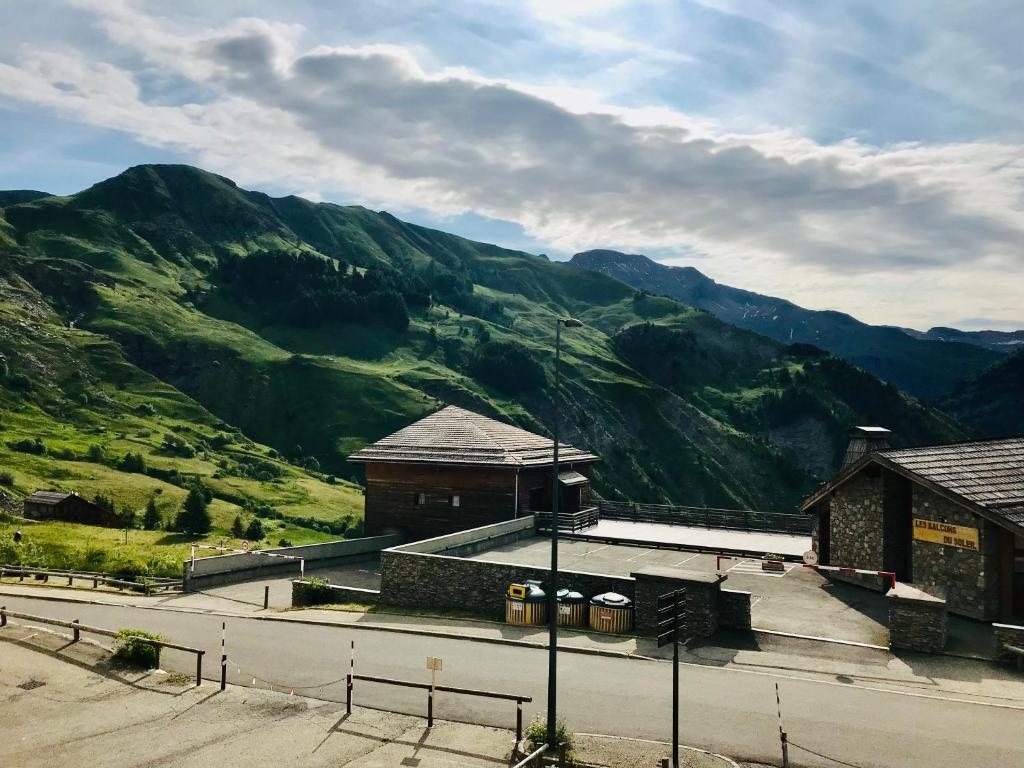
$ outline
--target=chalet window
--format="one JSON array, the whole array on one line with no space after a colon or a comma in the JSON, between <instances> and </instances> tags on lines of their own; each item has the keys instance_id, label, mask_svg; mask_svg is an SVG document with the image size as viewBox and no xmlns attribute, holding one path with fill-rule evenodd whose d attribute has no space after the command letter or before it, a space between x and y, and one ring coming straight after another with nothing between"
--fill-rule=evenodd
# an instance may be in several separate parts
<instances>
[{"instance_id":1,"label":"chalet window","mask_svg":"<svg viewBox=\"0 0 1024 768\"><path fill-rule=\"evenodd\" d=\"M421 506L425 505L426 501L426 494L421 492L414 495L414 504L417 506Z\"/></svg>"},{"instance_id":2,"label":"chalet window","mask_svg":"<svg viewBox=\"0 0 1024 768\"><path fill-rule=\"evenodd\" d=\"M451 507L456 508L461 507L461 502L460 495L451 495L449 498L449 502Z\"/></svg>"}]
</instances>

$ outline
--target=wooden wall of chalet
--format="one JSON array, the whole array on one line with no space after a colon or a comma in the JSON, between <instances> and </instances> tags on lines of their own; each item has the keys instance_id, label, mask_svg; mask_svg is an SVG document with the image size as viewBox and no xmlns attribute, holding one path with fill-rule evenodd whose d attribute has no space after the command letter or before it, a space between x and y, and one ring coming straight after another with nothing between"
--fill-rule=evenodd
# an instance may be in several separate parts
<instances>
[{"instance_id":1,"label":"wooden wall of chalet","mask_svg":"<svg viewBox=\"0 0 1024 768\"><path fill-rule=\"evenodd\" d=\"M110 512L79 496L72 495L56 504L41 504L33 503L26 499L24 503L24 517L39 520L57 520L67 522L115 528L120 527L120 522L115 513Z\"/></svg>"},{"instance_id":2,"label":"wooden wall of chalet","mask_svg":"<svg viewBox=\"0 0 1024 768\"><path fill-rule=\"evenodd\" d=\"M529 490L546 488L551 482L550 468L523 470L518 475L513 467L465 467L438 465L367 463L365 467L366 479L365 506L365 532L367 536L378 535L388 529L398 529L410 540L429 538L515 518L517 514L515 507L517 495L519 514L529 510ZM454 494L460 497L460 507L453 507L450 500ZM424 504L417 504L417 495L424 493ZM585 473L586 468L579 466L575 469ZM550 492L545 496L549 503Z\"/></svg>"}]
</instances>

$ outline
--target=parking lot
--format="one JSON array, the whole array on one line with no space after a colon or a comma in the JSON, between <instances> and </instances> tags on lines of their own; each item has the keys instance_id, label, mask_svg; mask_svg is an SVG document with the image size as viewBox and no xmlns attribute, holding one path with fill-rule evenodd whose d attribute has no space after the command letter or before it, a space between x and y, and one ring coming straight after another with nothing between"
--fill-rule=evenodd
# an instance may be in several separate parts
<instances>
[{"instance_id":1,"label":"parking lot","mask_svg":"<svg viewBox=\"0 0 1024 768\"><path fill-rule=\"evenodd\" d=\"M562 540L559 545L559 570L626 576L645 566L654 565L704 572L720 571L726 575L725 588L750 592L752 596L752 623L760 629L885 646L888 640L887 607L883 594L848 584L830 581L817 572L788 561L782 573L763 571L759 559L736 557L719 559L717 555L668 549L582 541ZM550 543L546 538L536 537L474 554L470 559L545 567L550 564Z\"/></svg>"}]
</instances>

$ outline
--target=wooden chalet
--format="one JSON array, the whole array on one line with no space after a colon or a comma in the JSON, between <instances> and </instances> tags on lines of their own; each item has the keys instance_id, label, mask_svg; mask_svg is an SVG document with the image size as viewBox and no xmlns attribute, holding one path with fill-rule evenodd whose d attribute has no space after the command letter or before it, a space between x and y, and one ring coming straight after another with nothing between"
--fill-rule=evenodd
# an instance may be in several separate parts
<instances>
[{"instance_id":1,"label":"wooden chalet","mask_svg":"<svg viewBox=\"0 0 1024 768\"><path fill-rule=\"evenodd\" d=\"M512 519L529 513L551 510L553 441L547 438L455 406L448 406L351 455L349 460L366 466L365 531L368 536L396 529L413 541ZM560 509L566 512L577 512L589 502L589 468L598 458L595 454L560 443L559 469Z\"/></svg>"},{"instance_id":2,"label":"wooden chalet","mask_svg":"<svg viewBox=\"0 0 1024 768\"><path fill-rule=\"evenodd\" d=\"M53 520L108 527L120 527L120 522L117 515L74 493L46 491L37 491L24 499L24 517L37 520Z\"/></svg>"},{"instance_id":3,"label":"wooden chalet","mask_svg":"<svg viewBox=\"0 0 1024 768\"><path fill-rule=\"evenodd\" d=\"M802 510L813 515L812 539L820 564L894 572L897 579L947 600L949 611L984 620L1024 618L1024 437L890 450L886 443L887 430L857 427L852 430L847 462L834 479L803 501Z\"/></svg>"}]
</instances>

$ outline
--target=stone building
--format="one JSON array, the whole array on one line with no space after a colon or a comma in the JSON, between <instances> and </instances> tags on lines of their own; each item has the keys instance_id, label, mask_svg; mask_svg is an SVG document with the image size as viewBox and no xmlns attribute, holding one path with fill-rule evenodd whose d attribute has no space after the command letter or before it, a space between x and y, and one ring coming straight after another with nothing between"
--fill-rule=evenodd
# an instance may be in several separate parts
<instances>
[{"instance_id":1,"label":"stone building","mask_svg":"<svg viewBox=\"0 0 1024 768\"><path fill-rule=\"evenodd\" d=\"M24 517L37 520L53 520L108 527L120 527L120 522L116 514L95 504L74 493L43 491L37 491L24 499Z\"/></svg>"},{"instance_id":2,"label":"stone building","mask_svg":"<svg viewBox=\"0 0 1024 768\"><path fill-rule=\"evenodd\" d=\"M805 500L801 508L814 516L812 537L819 564L893 572L898 580L945 599L951 612L988 621L1024 618L1024 437L902 449L887 448L888 430L872 427L855 427L852 431L845 464L836 477ZM884 583L875 577L849 577L870 587Z\"/></svg>"},{"instance_id":3,"label":"stone building","mask_svg":"<svg viewBox=\"0 0 1024 768\"><path fill-rule=\"evenodd\" d=\"M553 440L454 406L449 406L351 455L348 460L365 465L365 533L369 536L397 530L409 539L423 539L513 519L527 513L552 509ZM586 451L560 443L559 469L560 509L566 512L577 511L589 502L589 468L599 457Z\"/></svg>"}]
</instances>

